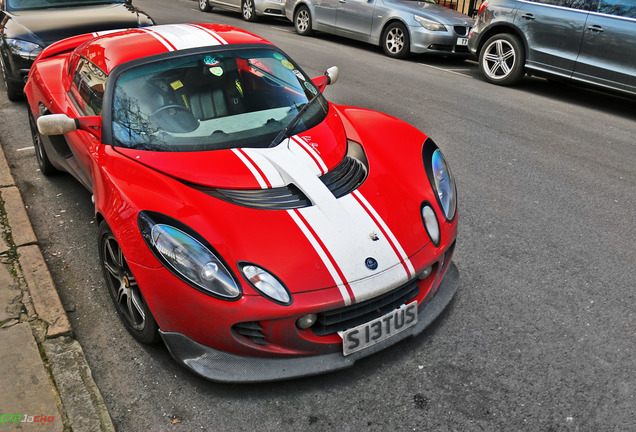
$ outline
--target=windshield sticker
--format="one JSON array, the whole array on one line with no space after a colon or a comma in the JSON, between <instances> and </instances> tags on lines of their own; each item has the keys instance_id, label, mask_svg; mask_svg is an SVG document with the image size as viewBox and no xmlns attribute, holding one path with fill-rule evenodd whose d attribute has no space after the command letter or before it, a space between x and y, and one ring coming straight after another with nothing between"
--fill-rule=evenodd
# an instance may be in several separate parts
<instances>
[{"instance_id":1,"label":"windshield sticker","mask_svg":"<svg viewBox=\"0 0 636 432\"><path fill-rule=\"evenodd\" d=\"M273 56L276 59L281 61L286 59L285 58L285 57L279 53L274 53Z\"/></svg>"},{"instance_id":2,"label":"windshield sticker","mask_svg":"<svg viewBox=\"0 0 636 432\"><path fill-rule=\"evenodd\" d=\"M216 66L215 67L211 67L209 70L212 74L218 77L222 76L224 72L222 67Z\"/></svg>"},{"instance_id":3,"label":"windshield sticker","mask_svg":"<svg viewBox=\"0 0 636 432\"><path fill-rule=\"evenodd\" d=\"M310 83L306 81L304 83L305 88L313 94L315 95L317 92L316 88Z\"/></svg>"},{"instance_id":4,"label":"windshield sticker","mask_svg":"<svg viewBox=\"0 0 636 432\"><path fill-rule=\"evenodd\" d=\"M219 65L221 61L216 58L211 56L206 56L203 61L206 66L210 66L210 67Z\"/></svg>"},{"instance_id":5,"label":"windshield sticker","mask_svg":"<svg viewBox=\"0 0 636 432\"><path fill-rule=\"evenodd\" d=\"M178 89L183 87L183 83L179 80L173 82L169 85L171 86L173 90L178 90Z\"/></svg>"},{"instance_id":6,"label":"windshield sticker","mask_svg":"<svg viewBox=\"0 0 636 432\"><path fill-rule=\"evenodd\" d=\"M239 92L241 96L242 98L243 96L243 90L241 85L238 78L237 80L236 78L235 83L236 87Z\"/></svg>"},{"instance_id":7,"label":"windshield sticker","mask_svg":"<svg viewBox=\"0 0 636 432\"><path fill-rule=\"evenodd\" d=\"M295 69L293 72L299 80L304 81L305 81L305 78L300 71Z\"/></svg>"},{"instance_id":8,"label":"windshield sticker","mask_svg":"<svg viewBox=\"0 0 636 432\"><path fill-rule=\"evenodd\" d=\"M286 60L282 60L282 62L281 62L283 66L291 70L295 69L294 68L294 66L290 61Z\"/></svg>"}]
</instances>

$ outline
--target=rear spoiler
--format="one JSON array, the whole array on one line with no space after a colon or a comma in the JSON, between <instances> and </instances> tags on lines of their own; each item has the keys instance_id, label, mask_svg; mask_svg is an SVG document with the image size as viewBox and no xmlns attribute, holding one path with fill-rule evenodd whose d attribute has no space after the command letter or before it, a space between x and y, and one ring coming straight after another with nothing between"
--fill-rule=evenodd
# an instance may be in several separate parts
<instances>
[{"instance_id":1,"label":"rear spoiler","mask_svg":"<svg viewBox=\"0 0 636 432\"><path fill-rule=\"evenodd\" d=\"M39 55L38 58L41 59L52 57L62 53L68 52L73 50L82 44L102 35L124 30L126 29L118 29L116 30L111 30L91 33L74 36L54 43L45 48Z\"/></svg>"}]
</instances>

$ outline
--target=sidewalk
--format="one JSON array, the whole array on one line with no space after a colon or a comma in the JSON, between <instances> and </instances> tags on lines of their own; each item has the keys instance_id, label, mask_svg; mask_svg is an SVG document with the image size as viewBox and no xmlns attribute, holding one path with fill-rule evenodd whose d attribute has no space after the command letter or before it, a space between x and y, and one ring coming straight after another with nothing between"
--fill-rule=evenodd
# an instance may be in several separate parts
<instances>
[{"instance_id":1,"label":"sidewalk","mask_svg":"<svg viewBox=\"0 0 636 432\"><path fill-rule=\"evenodd\" d=\"M115 430L100 393L96 386L80 345L73 337L73 332L41 252L19 192L12 177L3 152L0 146L0 431L60 431L91 432Z\"/></svg>"}]
</instances>

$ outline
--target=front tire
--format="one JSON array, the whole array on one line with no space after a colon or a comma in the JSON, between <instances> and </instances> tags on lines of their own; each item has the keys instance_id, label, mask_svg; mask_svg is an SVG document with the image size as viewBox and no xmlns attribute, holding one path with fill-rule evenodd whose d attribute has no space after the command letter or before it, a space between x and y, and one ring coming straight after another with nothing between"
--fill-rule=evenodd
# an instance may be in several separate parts
<instances>
[{"instance_id":1,"label":"front tire","mask_svg":"<svg viewBox=\"0 0 636 432\"><path fill-rule=\"evenodd\" d=\"M488 82L500 85L512 85L517 83L522 79L525 74L524 66L525 62L525 50L523 45L519 38L511 34L502 33L493 36L487 40L480 52L479 61L479 65L481 73Z\"/></svg>"},{"instance_id":2,"label":"front tire","mask_svg":"<svg viewBox=\"0 0 636 432\"><path fill-rule=\"evenodd\" d=\"M241 8L242 12L242 16L244 20L249 22L253 22L257 21L258 18L256 14L255 9L254 0L243 0Z\"/></svg>"},{"instance_id":3,"label":"front tire","mask_svg":"<svg viewBox=\"0 0 636 432\"><path fill-rule=\"evenodd\" d=\"M99 224L99 233L98 240L100 261L108 289L118 314L130 334L138 341L145 344L153 344L160 341L157 324L144 299L120 247L111 230L104 220Z\"/></svg>"},{"instance_id":4,"label":"front tire","mask_svg":"<svg viewBox=\"0 0 636 432\"><path fill-rule=\"evenodd\" d=\"M300 35L307 36L312 34L312 24L310 10L304 5L299 7L295 13L294 18L294 25L296 32Z\"/></svg>"},{"instance_id":5,"label":"front tire","mask_svg":"<svg viewBox=\"0 0 636 432\"><path fill-rule=\"evenodd\" d=\"M393 22L387 26L382 35L381 43L384 53L390 57L402 59L407 58L410 53L410 39L408 31L404 24L400 22Z\"/></svg>"},{"instance_id":6,"label":"front tire","mask_svg":"<svg viewBox=\"0 0 636 432\"><path fill-rule=\"evenodd\" d=\"M9 80L9 74L1 55L0 56L0 67L6 89L7 97L11 101L19 101L23 99L23 88L19 85L17 85Z\"/></svg>"},{"instance_id":7,"label":"front tire","mask_svg":"<svg viewBox=\"0 0 636 432\"><path fill-rule=\"evenodd\" d=\"M29 109L28 116L29 124L38 164L39 168L43 175L47 176L51 176L59 172L52 164L49 159L43 144L41 135L38 130L35 120L30 110Z\"/></svg>"},{"instance_id":8,"label":"front tire","mask_svg":"<svg viewBox=\"0 0 636 432\"><path fill-rule=\"evenodd\" d=\"M209 4L208 1L209 0L198 0L198 2L199 10L203 12L210 12L212 8Z\"/></svg>"}]
</instances>

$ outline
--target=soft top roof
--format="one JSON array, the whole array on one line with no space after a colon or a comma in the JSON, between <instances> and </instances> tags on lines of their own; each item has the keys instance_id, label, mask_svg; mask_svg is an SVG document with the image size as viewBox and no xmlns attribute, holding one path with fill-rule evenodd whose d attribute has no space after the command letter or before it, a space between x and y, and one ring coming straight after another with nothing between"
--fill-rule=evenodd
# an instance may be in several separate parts
<instances>
[{"instance_id":1,"label":"soft top roof","mask_svg":"<svg viewBox=\"0 0 636 432\"><path fill-rule=\"evenodd\" d=\"M214 46L238 44L271 44L264 39L238 28L226 25L214 24L170 24L139 28L93 33L89 35L82 35L61 41L50 46L43 51L39 58L48 57L75 49L83 56L89 59L107 74L118 65L135 59L168 52L208 46Z\"/></svg>"}]
</instances>

